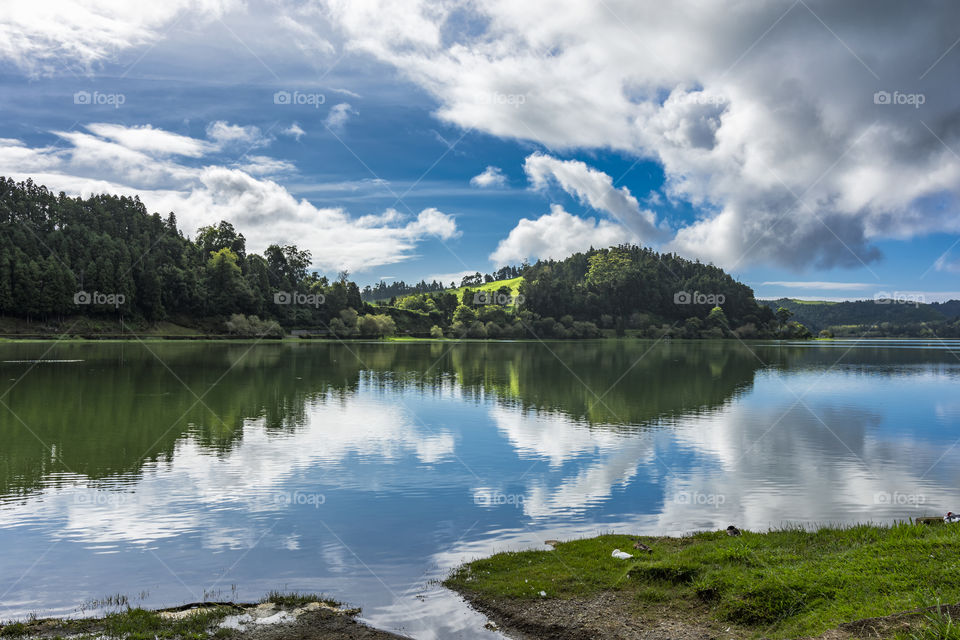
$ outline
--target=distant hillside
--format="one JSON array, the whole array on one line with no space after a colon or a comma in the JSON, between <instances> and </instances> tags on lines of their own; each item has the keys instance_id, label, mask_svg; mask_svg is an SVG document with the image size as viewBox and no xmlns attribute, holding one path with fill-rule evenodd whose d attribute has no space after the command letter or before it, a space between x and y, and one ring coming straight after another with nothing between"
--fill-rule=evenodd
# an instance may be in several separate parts
<instances>
[{"instance_id":1,"label":"distant hillside","mask_svg":"<svg viewBox=\"0 0 960 640\"><path fill-rule=\"evenodd\" d=\"M924 303L889 300L880 301L870 300L843 302L808 301L784 298L776 300L765 300L761 302L774 310L782 306L793 313L793 319L803 324L814 332L841 327L868 327L887 323L893 325L909 325L927 323L943 323L955 320L960 313L960 301L954 300L944 303Z\"/></svg>"}]
</instances>

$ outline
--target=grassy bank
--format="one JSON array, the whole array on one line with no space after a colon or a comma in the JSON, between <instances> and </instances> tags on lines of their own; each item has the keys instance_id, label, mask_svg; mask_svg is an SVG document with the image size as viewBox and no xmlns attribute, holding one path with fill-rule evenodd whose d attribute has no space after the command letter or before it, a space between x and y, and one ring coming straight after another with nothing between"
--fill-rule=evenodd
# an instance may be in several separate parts
<instances>
[{"instance_id":1,"label":"grassy bank","mask_svg":"<svg viewBox=\"0 0 960 640\"><path fill-rule=\"evenodd\" d=\"M494 602L533 606L547 598L580 601L612 592L631 618L648 621L668 617L724 624L743 635L779 638L818 635L843 623L929 606L938 602L960 603L960 525L897 524L891 527L865 526L826 528L813 532L791 529L729 537L724 531L699 533L684 537L639 537L654 550L646 554L632 548L637 536L609 535L558 544L554 550L502 553L461 566L444 583L479 604ZM616 548L635 554L631 560L617 560L610 555Z\"/></svg>"},{"instance_id":2,"label":"grassy bank","mask_svg":"<svg viewBox=\"0 0 960 640\"><path fill-rule=\"evenodd\" d=\"M394 640L401 637L364 626L354 620L360 609L344 609L340 603L315 594L273 592L258 604L205 603L158 611L130 608L98 617L74 619L33 619L0 625L0 638L16 638L24 640L105 640L301 640L305 637L336 640ZM229 615L233 617L232 624L224 624Z\"/></svg>"}]
</instances>

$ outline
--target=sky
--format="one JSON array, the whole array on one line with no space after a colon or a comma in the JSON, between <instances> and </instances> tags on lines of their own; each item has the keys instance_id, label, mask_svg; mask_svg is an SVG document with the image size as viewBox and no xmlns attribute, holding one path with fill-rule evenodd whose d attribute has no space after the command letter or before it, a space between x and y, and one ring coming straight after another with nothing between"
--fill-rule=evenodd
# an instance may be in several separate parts
<instances>
[{"instance_id":1,"label":"sky","mask_svg":"<svg viewBox=\"0 0 960 640\"><path fill-rule=\"evenodd\" d=\"M854 299L910 295L931 301L960 297L960 4L932 1L919 5L890 1L788 1L486 0L168 0L162 3L132 3L121 0L38 0L7 5L0 17L0 175L32 180L71 195L138 194L150 211L173 212L186 235L225 218L246 236L249 250L261 251L270 243L292 243L312 252L314 268L330 276L345 268L362 285L391 279L459 281L462 274L628 242L720 265L763 297Z\"/></svg>"}]
</instances>

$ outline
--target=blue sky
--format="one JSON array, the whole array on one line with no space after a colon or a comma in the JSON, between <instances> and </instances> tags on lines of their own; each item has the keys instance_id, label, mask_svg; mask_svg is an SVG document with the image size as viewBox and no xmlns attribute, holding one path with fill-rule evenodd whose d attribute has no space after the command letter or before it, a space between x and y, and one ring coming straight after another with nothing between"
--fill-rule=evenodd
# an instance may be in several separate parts
<instances>
[{"instance_id":1,"label":"blue sky","mask_svg":"<svg viewBox=\"0 0 960 640\"><path fill-rule=\"evenodd\" d=\"M186 234L221 218L231 219L255 251L272 242L293 242L313 253L316 268L330 274L347 267L362 285L383 278L418 279L494 269L500 263L565 255L591 245L632 240L721 265L764 297L871 298L879 292L922 293L928 300L960 297L960 220L956 208L960 176L953 81L960 52L948 50L955 36L937 31L936 20L884 10L871 27L825 3L773 3L736 21L720 15L710 25L650 6L613 3L616 20L591 3L571 3L577 14L544 22L551 8L536 2L522 9L449 3L289 3L175 2L151 12L98 0L59 3L45 0L0 20L0 170L78 195L109 190L140 195L150 210L175 210ZM922 108L877 102L874 93L896 88L925 98ZM883 22L907 25L892 45ZM499 178L485 185L473 180L490 166ZM625 54L637 35L644 56ZM663 43L643 30L656 26ZM806 50L804 64L788 56Z\"/></svg>"}]
</instances>

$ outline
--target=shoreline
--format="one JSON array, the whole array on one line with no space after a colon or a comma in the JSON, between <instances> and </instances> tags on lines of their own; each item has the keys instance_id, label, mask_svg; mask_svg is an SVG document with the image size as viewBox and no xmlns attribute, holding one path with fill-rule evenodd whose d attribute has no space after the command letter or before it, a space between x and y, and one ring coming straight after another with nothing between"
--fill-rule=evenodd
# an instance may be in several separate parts
<instances>
[{"instance_id":1,"label":"shoreline","mask_svg":"<svg viewBox=\"0 0 960 640\"><path fill-rule=\"evenodd\" d=\"M565 542L549 541L554 549L499 553L460 565L443 583L503 630L528 639L575 640L598 637L614 639L687 640L706 638L815 638L845 640L857 637L941 637L927 634L960 616L960 583L952 578L952 563L960 549L960 525L899 523L888 526L825 527L814 531L787 529L733 536L724 531L696 533L680 537L643 537L611 534ZM614 550L630 553L630 557L614 558Z\"/></svg>"},{"instance_id":2,"label":"shoreline","mask_svg":"<svg viewBox=\"0 0 960 640\"><path fill-rule=\"evenodd\" d=\"M0 637L28 640L101 640L106 638L136 640L164 639L197 640L410 640L405 636L374 628L356 619L361 612L360 608L344 608L341 603L311 594L272 594L259 603L205 602L160 609L127 608L121 611L80 618L31 618L24 621L0 622Z\"/></svg>"}]
</instances>

